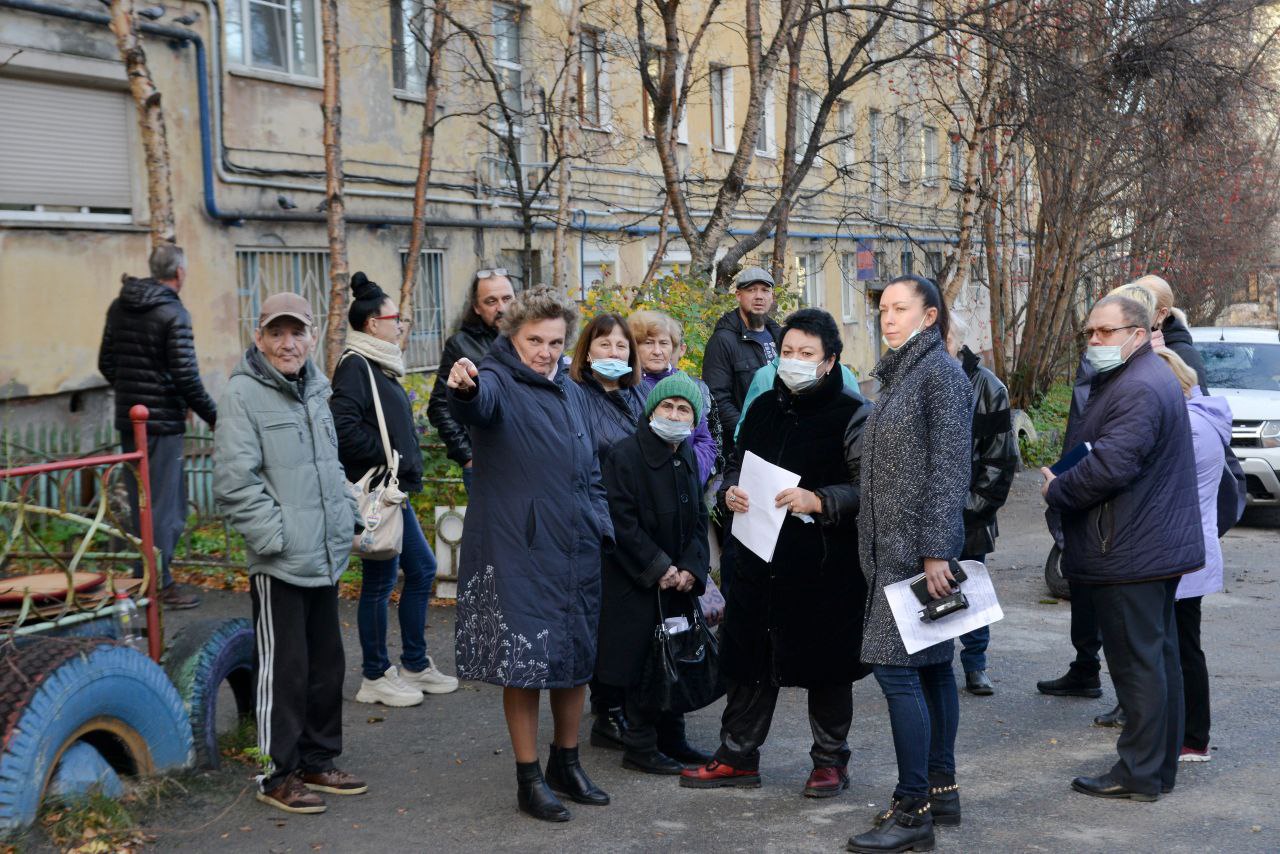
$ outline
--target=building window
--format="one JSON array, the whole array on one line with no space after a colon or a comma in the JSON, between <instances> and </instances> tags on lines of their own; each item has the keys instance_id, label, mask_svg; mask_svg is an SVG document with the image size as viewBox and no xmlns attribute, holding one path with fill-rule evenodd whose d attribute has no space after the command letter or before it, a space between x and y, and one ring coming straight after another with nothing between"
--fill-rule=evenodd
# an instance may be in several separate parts
<instances>
[{"instance_id":1,"label":"building window","mask_svg":"<svg viewBox=\"0 0 1280 854\"><path fill-rule=\"evenodd\" d=\"M808 147L816 125L820 101L817 93L811 90L802 88L797 93L798 101L796 115L796 124L795 157L797 162L801 161L807 153ZM813 166L819 165L815 159Z\"/></svg>"},{"instance_id":2,"label":"building window","mask_svg":"<svg viewBox=\"0 0 1280 854\"><path fill-rule=\"evenodd\" d=\"M327 325L329 286L329 262L327 249L284 250L280 249L237 248L235 252L239 306L240 346L246 348L252 345L262 302L272 294L289 291L302 295L310 303L316 323L316 341L313 359L319 364L324 364L323 348Z\"/></svg>"},{"instance_id":3,"label":"building window","mask_svg":"<svg viewBox=\"0 0 1280 854\"><path fill-rule=\"evenodd\" d=\"M439 364L445 333L445 308L443 300L443 251L423 251L417 268L412 303L412 322L404 355L404 364L407 371L416 371L431 369ZM401 253L402 266L407 264L408 253Z\"/></svg>"},{"instance_id":4,"label":"building window","mask_svg":"<svg viewBox=\"0 0 1280 854\"><path fill-rule=\"evenodd\" d=\"M493 8L493 37L494 41L493 56L495 68L500 78L502 103L513 116L523 112L522 77L523 72L520 35L521 13L519 8L502 4L495 4Z\"/></svg>"},{"instance_id":5,"label":"building window","mask_svg":"<svg viewBox=\"0 0 1280 854\"><path fill-rule=\"evenodd\" d=\"M602 68L603 63L601 47L602 34L592 30L584 30L580 38L579 91L580 119L583 124L595 128L603 127Z\"/></svg>"},{"instance_id":6,"label":"building window","mask_svg":"<svg viewBox=\"0 0 1280 854\"><path fill-rule=\"evenodd\" d=\"M943 253L939 251L929 251L925 253L930 277L936 282L940 276L944 266L945 262Z\"/></svg>"},{"instance_id":7,"label":"building window","mask_svg":"<svg viewBox=\"0 0 1280 854\"><path fill-rule=\"evenodd\" d=\"M775 96L773 79L770 79L765 86L763 97L763 103L760 113L760 121L757 132L755 146L755 152L760 155L771 157L775 156L776 152L775 119Z\"/></svg>"},{"instance_id":8,"label":"building window","mask_svg":"<svg viewBox=\"0 0 1280 854\"><path fill-rule=\"evenodd\" d=\"M652 137L654 133L654 109L647 90L641 85L641 98L642 120L645 136ZM663 73L663 63L666 58L666 52L656 48L650 48L648 64L650 76L656 86L661 87L661 77ZM678 94L684 69L684 58L677 55L675 74L676 93L670 108L674 112L677 108ZM676 130L677 142L683 144L688 143L688 131L687 112L682 110Z\"/></svg>"},{"instance_id":9,"label":"building window","mask_svg":"<svg viewBox=\"0 0 1280 854\"><path fill-rule=\"evenodd\" d=\"M923 183L929 186L936 185L939 173L939 159L937 129L930 126L922 126L921 135L922 167Z\"/></svg>"},{"instance_id":10,"label":"building window","mask_svg":"<svg viewBox=\"0 0 1280 854\"><path fill-rule=\"evenodd\" d=\"M887 279L889 273L887 259L887 255L885 251L877 251L874 253L875 265L875 279L878 281L883 281Z\"/></svg>"},{"instance_id":11,"label":"building window","mask_svg":"<svg viewBox=\"0 0 1280 854\"><path fill-rule=\"evenodd\" d=\"M797 256L797 271L802 283L802 302L807 307L822 307L822 272L823 258L821 253L808 253Z\"/></svg>"},{"instance_id":12,"label":"building window","mask_svg":"<svg viewBox=\"0 0 1280 854\"><path fill-rule=\"evenodd\" d=\"M424 94L428 60L427 49L433 24L432 12L422 0L392 0L391 8L393 51L393 75L395 89L417 95Z\"/></svg>"},{"instance_id":13,"label":"building window","mask_svg":"<svg viewBox=\"0 0 1280 854\"><path fill-rule=\"evenodd\" d=\"M900 251L900 275L912 275L914 272L914 256L912 248L908 247Z\"/></svg>"},{"instance_id":14,"label":"building window","mask_svg":"<svg viewBox=\"0 0 1280 854\"><path fill-rule=\"evenodd\" d=\"M880 184L880 177L879 170L881 163L882 150L881 146L882 126L882 117L880 111L872 109L868 114L869 162L870 178L872 183L876 185Z\"/></svg>"},{"instance_id":15,"label":"building window","mask_svg":"<svg viewBox=\"0 0 1280 854\"><path fill-rule=\"evenodd\" d=\"M0 219L24 220L132 223L136 115L131 99L125 92L21 78L0 77L0 115L12 120L0 121Z\"/></svg>"},{"instance_id":16,"label":"building window","mask_svg":"<svg viewBox=\"0 0 1280 854\"><path fill-rule=\"evenodd\" d=\"M227 55L232 63L253 68L310 78L318 78L320 49L317 29L318 15L315 0L226 0L224 11Z\"/></svg>"},{"instance_id":17,"label":"building window","mask_svg":"<svg viewBox=\"0 0 1280 854\"><path fill-rule=\"evenodd\" d=\"M953 188L962 189L964 184L964 161L965 151L963 141L958 138L953 138L950 143L949 167L950 171L950 182Z\"/></svg>"},{"instance_id":18,"label":"building window","mask_svg":"<svg viewBox=\"0 0 1280 854\"><path fill-rule=\"evenodd\" d=\"M894 156L898 174L898 180L902 183L909 183L911 178L911 159L908 152L910 140L910 132L909 121L904 117L897 117L896 122L896 132Z\"/></svg>"},{"instance_id":19,"label":"building window","mask_svg":"<svg viewBox=\"0 0 1280 854\"><path fill-rule=\"evenodd\" d=\"M618 260L618 244L587 238L582 247L583 255L581 263L581 286L579 292L579 299L585 299L589 290L615 285L617 281L616 273Z\"/></svg>"},{"instance_id":20,"label":"building window","mask_svg":"<svg viewBox=\"0 0 1280 854\"><path fill-rule=\"evenodd\" d=\"M709 74L711 121L711 143L713 148L727 151L734 135L733 92L733 84L732 69L725 67L712 67Z\"/></svg>"},{"instance_id":21,"label":"building window","mask_svg":"<svg viewBox=\"0 0 1280 854\"><path fill-rule=\"evenodd\" d=\"M839 102L836 113L837 129L839 140L837 146L838 152L838 164L841 169L850 169L856 161L856 149L854 141L854 113L851 105L847 102Z\"/></svg>"},{"instance_id":22,"label":"building window","mask_svg":"<svg viewBox=\"0 0 1280 854\"><path fill-rule=\"evenodd\" d=\"M857 252L846 252L841 254L841 310L843 323L854 323L858 321L858 308L863 299L858 284Z\"/></svg>"},{"instance_id":23,"label":"building window","mask_svg":"<svg viewBox=\"0 0 1280 854\"><path fill-rule=\"evenodd\" d=\"M917 40L922 43L926 41L931 33L933 26L934 3L930 0L918 0L917 9Z\"/></svg>"}]
</instances>

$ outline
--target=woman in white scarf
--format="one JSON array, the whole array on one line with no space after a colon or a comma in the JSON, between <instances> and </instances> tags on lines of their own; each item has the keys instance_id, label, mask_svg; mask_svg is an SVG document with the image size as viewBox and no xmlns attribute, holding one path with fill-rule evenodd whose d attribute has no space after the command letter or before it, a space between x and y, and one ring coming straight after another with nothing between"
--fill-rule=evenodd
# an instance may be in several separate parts
<instances>
[{"instance_id":1,"label":"woman in white scarf","mask_svg":"<svg viewBox=\"0 0 1280 854\"><path fill-rule=\"evenodd\" d=\"M352 483L386 460L373 394L378 396L392 450L400 454L399 488L409 494L421 491L423 466L411 401L397 379L406 374L399 341L402 325L396 303L359 271L350 279L353 293L345 351L333 378L331 401L340 459ZM449 693L458 687L457 679L440 672L427 654L425 635L426 614L437 565L409 499L401 504L404 517L404 539L401 554L388 560L364 559L358 621L363 677L356 701L406 707L423 702L423 693ZM399 605L399 621L402 643L401 668L390 663L386 646L389 600L401 568L406 578Z\"/></svg>"}]
</instances>

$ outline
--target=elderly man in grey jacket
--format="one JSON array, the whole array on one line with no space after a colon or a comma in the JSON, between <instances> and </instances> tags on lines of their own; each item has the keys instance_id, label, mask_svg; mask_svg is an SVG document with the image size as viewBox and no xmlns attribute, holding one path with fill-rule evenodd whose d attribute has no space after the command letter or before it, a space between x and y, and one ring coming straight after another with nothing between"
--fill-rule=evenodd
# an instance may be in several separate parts
<instances>
[{"instance_id":1,"label":"elderly man in grey jacket","mask_svg":"<svg viewBox=\"0 0 1280 854\"><path fill-rule=\"evenodd\" d=\"M280 293L263 302L254 341L229 380L219 406L219 428L215 436L215 499L228 522L244 537L250 578L257 658L256 707L259 749L270 762L259 782L258 800L290 813L319 813L327 808L319 792L343 795L364 793L368 786L333 764L341 749L341 711L344 659L337 609L337 583L350 558L356 506L338 459L336 434L329 406L330 385L322 371L308 358L314 343L312 315L308 302L295 293Z\"/></svg>"}]
</instances>

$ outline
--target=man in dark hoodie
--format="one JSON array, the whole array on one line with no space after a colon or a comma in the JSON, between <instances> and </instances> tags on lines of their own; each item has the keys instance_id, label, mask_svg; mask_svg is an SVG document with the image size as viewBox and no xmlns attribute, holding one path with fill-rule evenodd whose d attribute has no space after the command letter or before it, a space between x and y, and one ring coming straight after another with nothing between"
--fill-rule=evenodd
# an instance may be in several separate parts
<instances>
[{"instance_id":1,"label":"man in dark hoodie","mask_svg":"<svg viewBox=\"0 0 1280 854\"><path fill-rule=\"evenodd\" d=\"M149 255L150 279L124 276L121 292L108 309L98 362L99 371L112 386L115 396L115 421L125 453L135 451L129 409L137 403L148 408L147 437L155 545L161 550L160 600L169 609L193 608L200 602L195 596L182 594L173 581L170 566L173 554L185 526L187 503L183 465L183 436L189 408L212 427L216 420L216 406L202 384L196 359L190 316L178 296L187 275L184 250L172 244L160 244ZM125 477L135 528L138 524L138 494L134 478ZM141 575L141 564L135 568L135 575Z\"/></svg>"},{"instance_id":2,"label":"man in dark hoodie","mask_svg":"<svg viewBox=\"0 0 1280 854\"><path fill-rule=\"evenodd\" d=\"M435 382L428 403L428 419L445 443L448 457L462 467L465 487L470 492L472 450L467 429L456 422L449 410L446 391L446 380L453 366L463 356L478 365L498 337L498 322L514 298L514 290L505 268L479 269L474 275L468 291L468 298L456 331L445 341Z\"/></svg>"},{"instance_id":3,"label":"man in dark hoodie","mask_svg":"<svg viewBox=\"0 0 1280 854\"><path fill-rule=\"evenodd\" d=\"M776 358L781 327L767 315L774 305L772 276L761 267L748 267L739 274L735 283L738 308L723 315L718 321L705 349L702 377L714 397L720 416L725 460L731 457L734 437L744 400L756 371Z\"/></svg>"}]
</instances>

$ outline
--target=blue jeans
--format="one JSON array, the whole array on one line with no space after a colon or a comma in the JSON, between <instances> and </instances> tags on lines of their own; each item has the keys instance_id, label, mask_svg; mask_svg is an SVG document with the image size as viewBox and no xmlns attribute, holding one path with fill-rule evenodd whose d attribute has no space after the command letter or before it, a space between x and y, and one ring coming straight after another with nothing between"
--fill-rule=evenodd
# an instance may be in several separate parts
<instances>
[{"instance_id":1,"label":"blue jeans","mask_svg":"<svg viewBox=\"0 0 1280 854\"><path fill-rule=\"evenodd\" d=\"M905 799L924 799L928 797L931 777L950 781L955 772L954 747L958 727L959 707L955 678L949 660L942 663L918 667L874 665L873 672L887 699L899 777L893 797Z\"/></svg>"},{"instance_id":2,"label":"blue jeans","mask_svg":"<svg viewBox=\"0 0 1280 854\"><path fill-rule=\"evenodd\" d=\"M986 651L990 641L990 626L988 625L964 634L960 636L962 647L960 654L960 659L963 669L966 674L987 669ZM985 563L986 555L982 554L961 556L960 560L972 560Z\"/></svg>"},{"instance_id":3,"label":"blue jeans","mask_svg":"<svg viewBox=\"0 0 1280 854\"><path fill-rule=\"evenodd\" d=\"M389 599L396 584L399 569L404 568L405 581L398 608L402 647L401 664L410 671L419 672L428 667L425 633L427 610L437 567L436 561L410 503L407 499L402 506L404 517L404 534L402 554L387 560L363 560L363 578L358 606L358 631L363 657L362 669L364 677L371 680L380 678L390 666L386 644Z\"/></svg>"}]
</instances>

